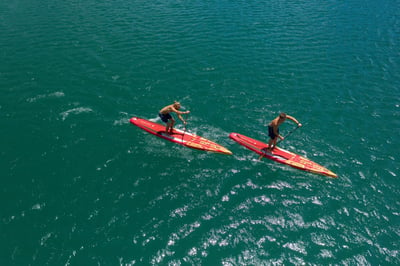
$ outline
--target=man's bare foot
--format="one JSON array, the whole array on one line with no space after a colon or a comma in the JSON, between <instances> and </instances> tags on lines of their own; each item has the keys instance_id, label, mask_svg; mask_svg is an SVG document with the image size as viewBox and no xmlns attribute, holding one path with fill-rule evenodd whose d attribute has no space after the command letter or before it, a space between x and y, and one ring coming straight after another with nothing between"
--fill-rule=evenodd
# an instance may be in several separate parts
<instances>
[{"instance_id":1,"label":"man's bare foot","mask_svg":"<svg viewBox=\"0 0 400 266\"><path fill-rule=\"evenodd\" d=\"M272 153L272 151L269 147L266 147L261 149L264 153Z\"/></svg>"}]
</instances>

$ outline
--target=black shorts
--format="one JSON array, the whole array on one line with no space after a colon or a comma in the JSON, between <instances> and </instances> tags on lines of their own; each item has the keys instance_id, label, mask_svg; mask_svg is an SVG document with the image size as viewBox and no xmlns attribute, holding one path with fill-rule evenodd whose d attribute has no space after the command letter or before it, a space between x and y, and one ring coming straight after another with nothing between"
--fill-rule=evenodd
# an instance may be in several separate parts
<instances>
[{"instance_id":1,"label":"black shorts","mask_svg":"<svg viewBox=\"0 0 400 266\"><path fill-rule=\"evenodd\" d=\"M275 139L275 138L279 136L275 135L274 131L272 126L268 125L268 135L271 139ZM279 127L277 130L278 134L279 132Z\"/></svg>"},{"instance_id":2,"label":"black shorts","mask_svg":"<svg viewBox=\"0 0 400 266\"><path fill-rule=\"evenodd\" d=\"M163 114L159 113L159 116L163 122L168 123L168 120L172 119L172 117L168 112L167 114Z\"/></svg>"}]
</instances>

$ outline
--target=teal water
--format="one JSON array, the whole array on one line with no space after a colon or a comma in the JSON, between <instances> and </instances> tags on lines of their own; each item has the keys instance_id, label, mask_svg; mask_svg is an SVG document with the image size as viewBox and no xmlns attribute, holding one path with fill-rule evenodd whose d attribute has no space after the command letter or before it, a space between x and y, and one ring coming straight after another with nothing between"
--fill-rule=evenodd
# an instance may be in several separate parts
<instances>
[{"instance_id":1,"label":"teal water","mask_svg":"<svg viewBox=\"0 0 400 266\"><path fill-rule=\"evenodd\" d=\"M104 1L49 1L5 0L0 3L0 164L1 168L0 201L0 265L286 265L290 264L395 265L400 263L399 139L400 121L400 11L398 1L357 0L343 1L293 1L289 0L267 1ZM281 143L281 147L309 158L339 174L337 179L307 173L266 160L258 161L258 156L227 138L231 131L267 141L266 124L282 110L295 117L305 125ZM158 109L179 99L185 110L190 110L188 130L225 146L234 153L230 156L203 152L182 147L155 137L130 124L128 119L133 116L156 120ZM280 129L284 135L296 125L286 122Z\"/></svg>"}]
</instances>

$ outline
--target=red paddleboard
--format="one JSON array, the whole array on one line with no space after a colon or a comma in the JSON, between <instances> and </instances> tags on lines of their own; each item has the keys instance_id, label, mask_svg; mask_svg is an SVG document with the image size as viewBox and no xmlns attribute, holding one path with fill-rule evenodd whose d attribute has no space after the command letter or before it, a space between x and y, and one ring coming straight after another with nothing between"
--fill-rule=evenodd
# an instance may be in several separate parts
<instances>
[{"instance_id":1,"label":"red paddleboard","mask_svg":"<svg viewBox=\"0 0 400 266\"><path fill-rule=\"evenodd\" d=\"M143 119L136 117L132 117L130 120L131 123L148 132L156 136L170 141L190 148L206 151L226 154L231 156L232 152L220 145L209 140L191 133L187 132L177 129L173 129L172 134L167 134L165 130L166 126Z\"/></svg>"},{"instance_id":2,"label":"red paddleboard","mask_svg":"<svg viewBox=\"0 0 400 266\"><path fill-rule=\"evenodd\" d=\"M238 143L260 155L267 158L280 163L285 164L290 166L301 170L323 175L335 178L338 176L331 171L320 165L308 159L301 156L285 150L278 147L276 147L270 152L266 152L265 150L268 146L268 144L262 142L248 137L237 133L232 133L228 136Z\"/></svg>"}]
</instances>

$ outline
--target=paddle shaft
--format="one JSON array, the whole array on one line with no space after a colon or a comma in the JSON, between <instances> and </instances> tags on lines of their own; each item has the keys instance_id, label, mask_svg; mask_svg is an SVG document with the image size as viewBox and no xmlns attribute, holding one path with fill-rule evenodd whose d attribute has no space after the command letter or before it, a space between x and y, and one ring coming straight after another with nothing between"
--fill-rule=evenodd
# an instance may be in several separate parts
<instances>
[{"instance_id":1,"label":"paddle shaft","mask_svg":"<svg viewBox=\"0 0 400 266\"><path fill-rule=\"evenodd\" d=\"M300 127L298 126L292 130L285 136L284 135L284 139L285 139ZM278 143L277 141L276 145L280 143L282 140L281 138L279 141L278 139Z\"/></svg>"}]
</instances>

